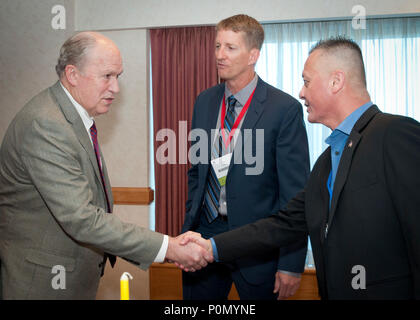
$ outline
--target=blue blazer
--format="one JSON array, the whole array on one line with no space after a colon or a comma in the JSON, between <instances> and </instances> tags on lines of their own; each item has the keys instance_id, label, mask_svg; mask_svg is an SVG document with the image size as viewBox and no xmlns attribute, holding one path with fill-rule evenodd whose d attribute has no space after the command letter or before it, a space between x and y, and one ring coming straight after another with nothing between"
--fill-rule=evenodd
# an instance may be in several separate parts
<instances>
[{"instance_id":1,"label":"blue blazer","mask_svg":"<svg viewBox=\"0 0 420 320\"><path fill-rule=\"evenodd\" d=\"M296 99L259 79L257 87L241 128L242 143L236 143L226 182L226 195L229 229L234 229L276 213L304 186L309 175L309 158L307 137L303 117L302 106ZM195 230L198 226L209 172L212 140L210 131L216 128L220 103L225 91L225 84L222 83L204 91L198 96L195 103L192 121L192 129L200 128L207 132L208 140L208 163L193 164L188 173L188 199L186 203L186 214L182 231ZM303 272L306 254L306 241L301 242L279 250L274 250L271 254L236 260L236 264L247 281L254 284L258 284L268 281L273 281L273 276L277 269L294 272ZM261 155L257 160L258 166L263 164L262 173L254 175L247 174L246 170L256 170L255 165L244 157L245 149L252 147L252 156ZM263 129L264 143L257 143L257 129ZM235 155L241 151L241 161L234 161ZM204 150L198 150L198 155ZM248 130L248 135L243 133Z\"/></svg>"}]
</instances>

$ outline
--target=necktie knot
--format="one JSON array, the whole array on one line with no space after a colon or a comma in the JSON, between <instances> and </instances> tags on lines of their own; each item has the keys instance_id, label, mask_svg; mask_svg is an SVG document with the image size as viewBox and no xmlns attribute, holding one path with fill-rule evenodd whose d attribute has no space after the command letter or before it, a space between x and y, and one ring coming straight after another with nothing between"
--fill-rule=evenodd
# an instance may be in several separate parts
<instances>
[{"instance_id":1,"label":"necktie knot","mask_svg":"<svg viewBox=\"0 0 420 320\"><path fill-rule=\"evenodd\" d=\"M228 97L228 106L230 110L234 110L233 109L237 101L237 99L232 95Z\"/></svg>"}]
</instances>

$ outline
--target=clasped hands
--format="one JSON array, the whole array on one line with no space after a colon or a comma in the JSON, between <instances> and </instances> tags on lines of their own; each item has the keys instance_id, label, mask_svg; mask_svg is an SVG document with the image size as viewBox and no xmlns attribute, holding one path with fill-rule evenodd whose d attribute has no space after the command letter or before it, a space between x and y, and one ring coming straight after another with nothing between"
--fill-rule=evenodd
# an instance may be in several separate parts
<instances>
[{"instance_id":1,"label":"clasped hands","mask_svg":"<svg viewBox=\"0 0 420 320\"><path fill-rule=\"evenodd\" d=\"M207 264L213 262L213 252L210 240L203 239L199 233L189 231L176 237L169 237L169 242L165 260L168 262L173 262L178 267L185 271L189 271L193 272L207 266Z\"/></svg>"}]
</instances>

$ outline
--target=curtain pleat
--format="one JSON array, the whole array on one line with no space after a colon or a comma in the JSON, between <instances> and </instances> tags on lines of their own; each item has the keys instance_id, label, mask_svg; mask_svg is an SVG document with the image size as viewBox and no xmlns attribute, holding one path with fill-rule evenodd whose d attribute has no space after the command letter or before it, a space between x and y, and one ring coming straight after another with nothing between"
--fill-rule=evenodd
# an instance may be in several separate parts
<instances>
[{"instance_id":1,"label":"curtain pleat","mask_svg":"<svg viewBox=\"0 0 420 320\"><path fill-rule=\"evenodd\" d=\"M189 142L187 143L188 134L191 128L191 123L194 101L200 92L217 84L217 72L214 54L215 28L211 27L194 27L154 29L150 30L152 68L153 105L155 184L155 230L173 236L179 235L184 219L188 185L187 180Z\"/></svg>"}]
</instances>

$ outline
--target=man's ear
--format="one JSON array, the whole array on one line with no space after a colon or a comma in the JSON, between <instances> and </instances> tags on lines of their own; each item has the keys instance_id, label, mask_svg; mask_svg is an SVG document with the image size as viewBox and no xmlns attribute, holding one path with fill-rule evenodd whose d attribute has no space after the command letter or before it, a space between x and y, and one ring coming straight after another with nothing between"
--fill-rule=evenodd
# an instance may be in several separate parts
<instances>
[{"instance_id":1,"label":"man's ear","mask_svg":"<svg viewBox=\"0 0 420 320\"><path fill-rule=\"evenodd\" d=\"M336 93L340 91L344 86L346 78L346 76L344 72L340 70L335 70L337 71L333 71L330 78L330 87L333 93Z\"/></svg>"},{"instance_id":2,"label":"man's ear","mask_svg":"<svg viewBox=\"0 0 420 320\"><path fill-rule=\"evenodd\" d=\"M73 86L76 86L78 83L79 77L80 75L78 70L76 66L72 65L66 65L64 72L64 75L69 83Z\"/></svg>"},{"instance_id":3,"label":"man's ear","mask_svg":"<svg viewBox=\"0 0 420 320\"><path fill-rule=\"evenodd\" d=\"M247 63L250 65L255 65L260 55L260 50L256 48L254 48L250 50L249 62Z\"/></svg>"}]
</instances>

